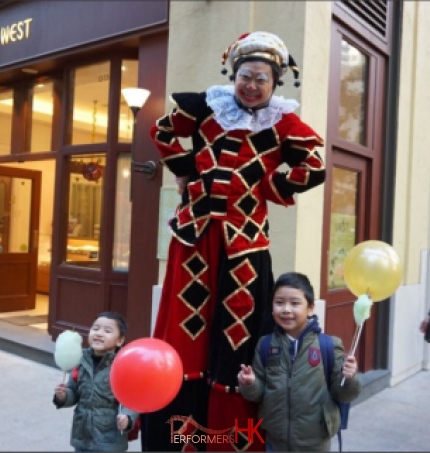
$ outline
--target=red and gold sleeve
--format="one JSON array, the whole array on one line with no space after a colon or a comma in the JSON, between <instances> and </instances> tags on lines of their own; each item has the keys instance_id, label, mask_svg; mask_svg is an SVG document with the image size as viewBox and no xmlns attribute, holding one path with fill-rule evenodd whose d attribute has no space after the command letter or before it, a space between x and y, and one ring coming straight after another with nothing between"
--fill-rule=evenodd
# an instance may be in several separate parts
<instances>
[{"instance_id":1,"label":"red and gold sleeve","mask_svg":"<svg viewBox=\"0 0 430 453\"><path fill-rule=\"evenodd\" d=\"M262 185L263 195L269 200L275 203L286 205L294 204L293 195L297 193L302 193L315 187L323 183L326 175L325 165L321 157L316 148L324 144L323 139L308 126L298 120L290 132L284 137L281 148L281 161L289 166L289 170L285 172L274 171L266 175Z\"/></svg>"},{"instance_id":2,"label":"red and gold sleeve","mask_svg":"<svg viewBox=\"0 0 430 453\"><path fill-rule=\"evenodd\" d=\"M205 93L180 93L171 95L175 105L171 112L156 121L156 122L150 129L150 135L159 151L161 156L161 160L176 176L186 176L190 174L190 170L194 164L194 157L191 150L187 150L180 144L179 137L187 138L193 135L196 131L198 114L205 105Z\"/></svg>"}]
</instances>

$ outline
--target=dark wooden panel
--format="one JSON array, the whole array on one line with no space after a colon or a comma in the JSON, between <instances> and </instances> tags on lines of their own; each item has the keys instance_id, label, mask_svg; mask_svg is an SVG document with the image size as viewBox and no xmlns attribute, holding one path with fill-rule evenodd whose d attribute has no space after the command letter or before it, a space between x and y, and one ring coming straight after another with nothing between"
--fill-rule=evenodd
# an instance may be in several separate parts
<instances>
[{"instance_id":1,"label":"dark wooden panel","mask_svg":"<svg viewBox=\"0 0 430 453\"><path fill-rule=\"evenodd\" d=\"M56 322L63 322L71 327L84 327L88 329L99 312L104 311L101 283L96 281L80 280L70 278L60 277L57 281L57 289L55 301L58 301L56 308Z\"/></svg>"},{"instance_id":2,"label":"dark wooden panel","mask_svg":"<svg viewBox=\"0 0 430 453\"><path fill-rule=\"evenodd\" d=\"M129 273L129 287L127 313L130 325L129 340L150 335L152 303L152 288L158 281L157 239L158 233L158 217L160 189L162 182L162 168L158 167L155 177L148 180L143 173L135 173L133 193L137 196L133 199L132 214L130 268ZM151 160L158 162L159 154L150 138L148 131L153 122L164 114L165 96L168 34L142 39L139 51L139 86L151 90L151 95L137 118L138 125L136 137L136 159L140 162Z\"/></svg>"},{"instance_id":3,"label":"dark wooden panel","mask_svg":"<svg viewBox=\"0 0 430 453\"><path fill-rule=\"evenodd\" d=\"M0 296L4 296L8 295L12 297L16 295L21 295L28 294L29 290L29 280L28 275L30 271L30 262L11 262L10 258L7 263L0 263L0 273L2 277L0 288Z\"/></svg>"},{"instance_id":4,"label":"dark wooden panel","mask_svg":"<svg viewBox=\"0 0 430 453\"><path fill-rule=\"evenodd\" d=\"M125 317L127 316L127 309L128 289L127 282L122 283L111 283L108 290L109 298L108 296L109 302L109 310L117 312L121 314Z\"/></svg>"},{"instance_id":5,"label":"dark wooden panel","mask_svg":"<svg viewBox=\"0 0 430 453\"><path fill-rule=\"evenodd\" d=\"M353 306L355 298L341 303L328 305L326 309L326 332L330 334L335 335L341 338L344 344L346 351L349 351L355 330L355 322L353 316Z\"/></svg>"}]
</instances>

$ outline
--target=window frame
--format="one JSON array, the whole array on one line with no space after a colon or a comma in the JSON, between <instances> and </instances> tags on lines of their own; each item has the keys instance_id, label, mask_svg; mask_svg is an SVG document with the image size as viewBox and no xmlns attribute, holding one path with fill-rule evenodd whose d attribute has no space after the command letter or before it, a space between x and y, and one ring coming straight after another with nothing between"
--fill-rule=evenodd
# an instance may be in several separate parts
<instances>
[{"instance_id":1,"label":"window frame","mask_svg":"<svg viewBox=\"0 0 430 453\"><path fill-rule=\"evenodd\" d=\"M355 325L352 313L353 304L356 298L348 289L330 289L328 284L329 268L331 205L331 195L333 180L333 167L339 167L358 172L359 177L357 199L357 220L356 243L380 237L381 213L381 188L384 128L385 93L386 87L386 56L340 22L333 18L332 31L328 117L329 118L326 139L326 154L327 176L325 186L325 199L323 219L322 257L321 270L321 296L326 302L325 328L328 333L341 337L348 349L353 336ZM340 100L340 82L341 46L342 40L345 40L368 56L368 71L365 130L365 146L338 137L338 120ZM360 368L365 371L373 368L376 314L366 322L357 354Z\"/></svg>"}]
</instances>

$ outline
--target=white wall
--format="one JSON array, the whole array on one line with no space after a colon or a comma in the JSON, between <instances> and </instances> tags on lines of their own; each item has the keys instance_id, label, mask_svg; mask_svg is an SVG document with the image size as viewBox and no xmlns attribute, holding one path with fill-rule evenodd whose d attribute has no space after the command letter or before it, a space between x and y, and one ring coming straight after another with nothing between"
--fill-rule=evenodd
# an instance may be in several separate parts
<instances>
[{"instance_id":1,"label":"white wall","mask_svg":"<svg viewBox=\"0 0 430 453\"><path fill-rule=\"evenodd\" d=\"M276 89L277 95L296 99L302 104L297 113L322 136L326 134L329 73L328 55L330 46L331 2L265 1L209 1L203 2L175 1L170 3L169 43L166 95L166 111L172 108L168 97L172 92L185 91L202 91L215 84L231 84L227 76L221 74L221 57L224 50L243 33L258 30L270 31L281 37L301 69L301 90L294 88L292 71L288 71L283 86ZM288 209L269 203L270 245L275 279L280 274L294 269L307 274L311 278L317 298L319 296L323 205L324 193L323 186L297 196L297 205ZM163 282L166 262L160 259L159 283ZM172 184L172 176L165 169L163 184ZM326 150L322 149L323 157Z\"/></svg>"},{"instance_id":2,"label":"white wall","mask_svg":"<svg viewBox=\"0 0 430 453\"><path fill-rule=\"evenodd\" d=\"M429 350L429 346L424 342L423 335L419 330L419 325L424 316L428 301L426 301L426 282L428 274L428 251L423 251L421 255L421 282L416 284L404 285L397 291L391 302L390 331L389 343L390 345L389 366L391 373L391 385L395 385L404 379L412 375L424 367L428 369ZM423 356L427 356L425 361Z\"/></svg>"},{"instance_id":3,"label":"white wall","mask_svg":"<svg viewBox=\"0 0 430 453\"><path fill-rule=\"evenodd\" d=\"M430 108L430 98L428 84L430 77L430 30L428 26L430 22L430 6L428 2L412 1L403 3L403 11L399 105L398 138L396 176L393 246L398 253L404 268L403 283L393 298L390 325L390 367L393 385L420 369L429 367L429 346L424 344L423 336L419 331L419 323L423 319L430 304L429 297L429 276L428 255L430 247L430 155L425 147L430 141L430 130L428 123Z\"/></svg>"}]
</instances>

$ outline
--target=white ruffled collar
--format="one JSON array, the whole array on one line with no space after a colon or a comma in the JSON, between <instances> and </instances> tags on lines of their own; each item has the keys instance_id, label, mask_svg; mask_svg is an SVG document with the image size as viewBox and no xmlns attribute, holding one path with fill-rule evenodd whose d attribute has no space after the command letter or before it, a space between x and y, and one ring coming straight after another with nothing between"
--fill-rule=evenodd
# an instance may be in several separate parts
<instances>
[{"instance_id":1,"label":"white ruffled collar","mask_svg":"<svg viewBox=\"0 0 430 453\"><path fill-rule=\"evenodd\" d=\"M208 105L214 112L214 118L219 125L225 130L243 129L257 132L271 127L280 121L283 114L291 113L299 107L299 103L293 99L286 99L280 96L272 96L268 106L257 110L251 114L239 107L234 97L234 86L226 85L228 86L212 86L207 89L206 94L206 101Z\"/></svg>"}]
</instances>

